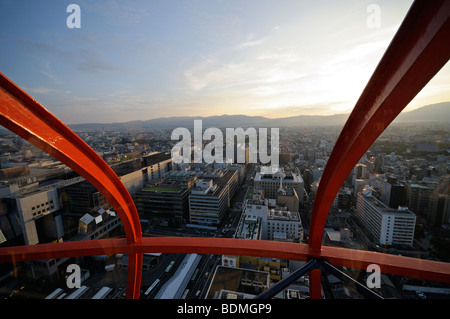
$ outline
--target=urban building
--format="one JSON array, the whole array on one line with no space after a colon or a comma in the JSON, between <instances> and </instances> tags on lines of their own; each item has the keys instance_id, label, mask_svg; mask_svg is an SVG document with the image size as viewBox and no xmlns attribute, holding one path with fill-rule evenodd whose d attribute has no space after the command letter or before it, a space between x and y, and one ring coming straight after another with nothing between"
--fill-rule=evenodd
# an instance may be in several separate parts
<instances>
[{"instance_id":1,"label":"urban building","mask_svg":"<svg viewBox=\"0 0 450 319\"><path fill-rule=\"evenodd\" d=\"M443 225L450 224L450 201L449 194L443 193L433 192L430 196L429 213L428 211L427 219L432 227L439 227Z\"/></svg>"},{"instance_id":2,"label":"urban building","mask_svg":"<svg viewBox=\"0 0 450 319\"><path fill-rule=\"evenodd\" d=\"M231 200L237 188L237 172L233 170L216 170L213 172L201 172L197 181L189 196L189 205L190 223L215 227L221 224L227 210L230 206Z\"/></svg>"},{"instance_id":3,"label":"urban building","mask_svg":"<svg viewBox=\"0 0 450 319\"><path fill-rule=\"evenodd\" d=\"M209 226L218 226L221 222L229 206L228 203L228 193L226 188L214 183L212 179L207 180L199 179L189 195L189 205L190 221L191 223Z\"/></svg>"},{"instance_id":4,"label":"urban building","mask_svg":"<svg viewBox=\"0 0 450 319\"><path fill-rule=\"evenodd\" d=\"M375 242L384 245L405 245L412 246L414 238L414 234L416 221L416 215L408 209L400 207L397 209L390 208L372 195L372 189L369 187L365 187L362 192L357 195L356 214L360 221L372 236Z\"/></svg>"},{"instance_id":5,"label":"urban building","mask_svg":"<svg viewBox=\"0 0 450 319\"><path fill-rule=\"evenodd\" d=\"M244 256L222 255L222 266L226 267L248 269L265 272L269 274L271 284L272 283L276 283L282 279L282 270L288 267L288 261L274 258L270 258L254 256Z\"/></svg>"},{"instance_id":6,"label":"urban building","mask_svg":"<svg viewBox=\"0 0 450 319\"><path fill-rule=\"evenodd\" d=\"M300 200L297 193L295 189L288 187L282 189L278 191L276 199L276 204L280 206L285 207L290 211L297 212L299 212L300 206Z\"/></svg>"},{"instance_id":7,"label":"urban building","mask_svg":"<svg viewBox=\"0 0 450 319\"><path fill-rule=\"evenodd\" d=\"M206 299L242 298L247 299L253 298L269 288L269 273L265 272L239 268L219 266L217 266L206 295Z\"/></svg>"},{"instance_id":8,"label":"urban building","mask_svg":"<svg viewBox=\"0 0 450 319\"><path fill-rule=\"evenodd\" d=\"M292 212L283 207L277 206L273 200L263 199L249 199L245 202L243 215L246 217L240 220L242 224L249 220L256 220L260 219L261 229L261 233L260 238L264 240L275 240L275 239L288 241L299 242L303 241L303 228L300 216L298 212Z\"/></svg>"},{"instance_id":9,"label":"urban building","mask_svg":"<svg viewBox=\"0 0 450 319\"><path fill-rule=\"evenodd\" d=\"M412 183L407 185L407 207L416 214L426 216L429 208L430 200L430 196L433 191L434 190L430 187L416 183Z\"/></svg>"},{"instance_id":10,"label":"urban building","mask_svg":"<svg viewBox=\"0 0 450 319\"><path fill-rule=\"evenodd\" d=\"M4 199L10 213L17 218L19 222L12 225L20 226L20 230L16 229L22 234L25 245L32 245L40 243L45 243L53 241L59 241L64 235L64 229L60 212L61 206L57 187L46 190L42 190L38 185L34 186L20 189L19 191L12 194Z\"/></svg>"},{"instance_id":11,"label":"urban building","mask_svg":"<svg viewBox=\"0 0 450 319\"><path fill-rule=\"evenodd\" d=\"M304 202L304 183L303 179L299 173L291 171L279 171L273 174L270 170L268 171L262 170L255 174L254 182L255 188L259 188L263 191L266 198L276 199L279 190L283 187L289 187L295 189L296 192L301 204L305 203Z\"/></svg>"},{"instance_id":12,"label":"urban building","mask_svg":"<svg viewBox=\"0 0 450 319\"><path fill-rule=\"evenodd\" d=\"M352 194L350 189L348 188L341 188L336 196L334 201L333 203L333 207L339 209L350 209L352 205Z\"/></svg>"},{"instance_id":13,"label":"urban building","mask_svg":"<svg viewBox=\"0 0 450 319\"><path fill-rule=\"evenodd\" d=\"M149 220L150 224L175 227L185 223L189 220L189 198L190 192L195 184L196 176L188 175L182 180L175 180L165 179L158 183L151 186L143 188L135 194L135 202L140 218Z\"/></svg>"}]
</instances>

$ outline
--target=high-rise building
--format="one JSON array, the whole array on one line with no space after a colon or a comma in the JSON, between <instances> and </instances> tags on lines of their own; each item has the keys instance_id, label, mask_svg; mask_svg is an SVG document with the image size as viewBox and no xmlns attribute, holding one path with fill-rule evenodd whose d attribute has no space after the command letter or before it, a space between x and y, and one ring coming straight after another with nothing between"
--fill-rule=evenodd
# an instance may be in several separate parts
<instances>
[{"instance_id":1,"label":"high-rise building","mask_svg":"<svg viewBox=\"0 0 450 319\"><path fill-rule=\"evenodd\" d=\"M398 244L411 246L413 243L416 220L416 215L407 208L392 209L379 200L372 196L372 192L370 187L366 186L357 196L356 214L361 222L373 237L375 242L384 245L393 245Z\"/></svg>"},{"instance_id":2,"label":"high-rise building","mask_svg":"<svg viewBox=\"0 0 450 319\"><path fill-rule=\"evenodd\" d=\"M430 199L430 196L433 190L427 186L414 183L407 185L407 204L408 208L416 214L421 214L425 216L428 212Z\"/></svg>"},{"instance_id":3,"label":"high-rise building","mask_svg":"<svg viewBox=\"0 0 450 319\"><path fill-rule=\"evenodd\" d=\"M217 184L211 179L207 180L203 179L199 179L189 195L189 204L190 222L192 223L209 226L218 226L222 221L228 207L228 202L227 189Z\"/></svg>"},{"instance_id":4,"label":"high-rise building","mask_svg":"<svg viewBox=\"0 0 450 319\"><path fill-rule=\"evenodd\" d=\"M301 242L303 239L303 228L300 216L298 212L292 212L283 207L275 206L277 205L273 201L266 199L247 199L245 205L244 210L245 217L252 219L261 219L261 234L259 237L263 240L277 240ZM241 222L246 221L243 218Z\"/></svg>"},{"instance_id":5,"label":"high-rise building","mask_svg":"<svg viewBox=\"0 0 450 319\"><path fill-rule=\"evenodd\" d=\"M6 199L7 204L11 213L15 215L20 221L20 225L25 245L31 245L48 242L62 238L64 234L64 230L63 226L62 217L58 212L61 207L59 199L58 188L53 188L46 190L42 190L37 186L28 189L24 189Z\"/></svg>"},{"instance_id":6,"label":"high-rise building","mask_svg":"<svg viewBox=\"0 0 450 319\"><path fill-rule=\"evenodd\" d=\"M200 175L196 183L189 196L189 206L190 222L196 224L211 226L218 226L222 221L228 208L230 207L232 198L237 188L238 175L236 170L221 170L219 171L215 171L214 174L206 172Z\"/></svg>"},{"instance_id":7,"label":"high-rise building","mask_svg":"<svg viewBox=\"0 0 450 319\"><path fill-rule=\"evenodd\" d=\"M427 217L428 221L432 227L439 227L445 224L450 224L450 199L449 194L441 194L434 191L430 196L429 211Z\"/></svg>"},{"instance_id":8,"label":"high-rise building","mask_svg":"<svg viewBox=\"0 0 450 319\"><path fill-rule=\"evenodd\" d=\"M185 175L184 180L165 180L155 185L149 187L145 187L136 193L135 198L135 203L139 214L141 218L151 220L152 224L167 226L174 226L182 224L189 220L189 202L188 198L191 190L194 186L197 179L194 175Z\"/></svg>"},{"instance_id":9,"label":"high-rise building","mask_svg":"<svg viewBox=\"0 0 450 319\"><path fill-rule=\"evenodd\" d=\"M300 201L296 191L295 189L288 187L282 189L278 191L276 199L276 204L280 206L285 207L290 211L295 212L299 212L299 205Z\"/></svg>"},{"instance_id":10,"label":"high-rise building","mask_svg":"<svg viewBox=\"0 0 450 319\"><path fill-rule=\"evenodd\" d=\"M255 174L254 183L255 187L262 190L266 198L276 199L277 194L281 187L289 187L295 189L298 197L299 197L300 203L304 204L304 183L303 179L299 173L291 171L280 172L274 173L262 171Z\"/></svg>"}]
</instances>

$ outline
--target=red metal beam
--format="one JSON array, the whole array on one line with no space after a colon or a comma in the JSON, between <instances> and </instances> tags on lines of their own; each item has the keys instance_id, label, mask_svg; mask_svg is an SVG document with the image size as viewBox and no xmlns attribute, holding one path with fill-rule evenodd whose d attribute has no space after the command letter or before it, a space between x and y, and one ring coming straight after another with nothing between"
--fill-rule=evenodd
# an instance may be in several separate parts
<instances>
[{"instance_id":1,"label":"red metal beam","mask_svg":"<svg viewBox=\"0 0 450 319\"><path fill-rule=\"evenodd\" d=\"M143 254L141 253L130 252L128 255L128 264L127 283L126 294L128 299L138 299L140 294L142 271Z\"/></svg>"},{"instance_id":2,"label":"red metal beam","mask_svg":"<svg viewBox=\"0 0 450 319\"><path fill-rule=\"evenodd\" d=\"M57 118L0 72L0 124L62 162L82 176L100 191L113 206L121 219L128 239L131 244L141 237L141 229L139 217L133 201L127 190L115 173L101 157L79 137Z\"/></svg>"},{"instance_id":3,"label":"red metal beam","mask_svg":"<svg viewBox=\"0 0 450 319\"><path fill-rule=\"evenodd\" d=\"M423 279L450 283L450 263L433 261L361 250L357 250L328 246L323 246L320 252L310 250L309 245L295 243L260 240L218 238L179 237L146 237L130 246L125 239L119 238L44 244L0 248L0 262L18 262L28 260L34 260L69 257L109 254L143 255L141 253L183 253L216 254L251 256L256 256L304 261L311 257L325 259L334 265L356 269L366 270L368 265L373 264L379 265L383 273ZM142 271L136 266L138 277ZM141 261L137 260L135 264L140 265Z\"/></svg>"},{"instance_id":4,"label":"red metal beam","mask_svg":"<svg viewBox=\"0 0 450 319\"><path fill-rule=\"evenodd\" d=\"M325 258L334 265L363 269L370 263L378 264L383 272L445 282L450 282L449 264L371 252L321 246L323 231L329 208L340 186L354 165L387 126L420 90L449 59L450 49L446 41L450 36L449 16L450 12L450 1L416 1L372 77L344 127L325 170L314 204L309 245L268 241L258 241L234 239L175 238L171 237L151 238L142 238L139 220L134 204L126 189L108 165L84 142L48 111L0 73L0 124L4 126L61 161L83 176L97 188L115 207L123 223L127 239L110 239L4 248L0 248L0 261L18 262L24 260L120 253L127 253L130 257L127 290L127 298L138 298L141 277L142 253L151 252L251 255L296 260L305 260L309 257ZM312 272L312 298L320 298L320 273Z\"/></svg>"},{"instance_id":5,"label":"red metal beam","mask_svg":"<svg viewBox=\"0 0 450 319\"><path fill-rule=\"evenodd\" d=\"M118 177L105 161L86 143L63 123L30 96L11 81L4 75L0 73L0 124L7 128L68 166L82 176L101 192L113 206L121 219L129 245L132 244L142 237L140 221L135 205L128 191ZM130 265L128 272L129 276L127 294L127 298L135 298L136 290L140 288L140 268L142 257L132 255L129 259Z\"/></svg>"},{"instance_id":6,"label":"red metal beam","mask_svg":"<svg viewBox=\"0 0 450 319\"><path fill-rule=\"evenodd\" d=\"M380 62L349 117L334 147L322 176L314 202L309 233L309 242L313 250L321 250L323 233L326 220L333 201L344 181L353 168L377 138L416 95L448 61L450 57L450 1L424 1L414 1L407 15Z\"/></svg>"}]
</instances>

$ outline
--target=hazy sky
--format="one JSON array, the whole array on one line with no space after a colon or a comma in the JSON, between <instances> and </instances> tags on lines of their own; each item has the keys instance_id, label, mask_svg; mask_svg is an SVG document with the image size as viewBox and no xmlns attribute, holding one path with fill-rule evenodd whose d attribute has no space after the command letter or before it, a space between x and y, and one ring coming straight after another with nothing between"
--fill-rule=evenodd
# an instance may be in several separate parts
<instances>
[{"instance_id":1,"label":"hazy sky","mask_svg":"<svg viewBox=\"0 0 450 319\"><path fill-rule=\"evenodd\" d=\"M330 1L318 0L237 0L220 1L210 0L189 1L151 0L48 0L42 1L0 0L0 70L67 124L94 122L115 122L173 116L203 116L227 114L261 115L274 118L304 114L330 114L350 112L411 5L411 0ZM450 100L450 68L448 63L410 105L409 109L429 104ZM67 28L66 21L71 13L65 12L70 3L78 4L81 10L81 28ZM372 2L380 8L379 25L372 26L374 11L366 11Z\"/></svg>"}]
</instances>

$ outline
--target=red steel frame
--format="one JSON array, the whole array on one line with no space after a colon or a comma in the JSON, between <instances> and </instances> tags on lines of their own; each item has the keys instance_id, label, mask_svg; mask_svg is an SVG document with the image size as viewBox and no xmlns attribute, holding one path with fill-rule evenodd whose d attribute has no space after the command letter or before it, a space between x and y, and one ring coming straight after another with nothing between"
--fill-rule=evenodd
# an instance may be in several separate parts
<instances>
[{"instance_id":1,"label":"red steel frame","mask_svg":"<svg viewBox=\"0 0 450 319\"><path fill-rule=\"evenodd\" d=\"M122 253L129 255L129 261L126 298L139 299L142 263L142 254L146 252L219 254L258 256L305 261L309 258L324 258L334 265L364 270L370 264L379 264L381 272L450 283L450 264L446 263L365 251L326 246L322 246L323 231L330 207L340 187L354 166L376 139L415 96L450 59L450 1L415 1L363 92L337 140L322 177L313 207L308 244L299 244L269 241L217 238L142 237L140 222L133 200L120 180L107 164L80 138L57 118L0 72L0 124L51 155L84 177L102 193L114 207L122 221L126 234L126 238L107 239L9 247L0 248L0 262L16 262L29 260ZM321 298L320 283L320 269L310 271L310 294L312 298Z\"/></svg>"}]
</instances>

